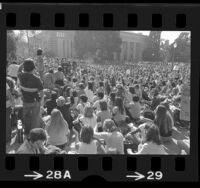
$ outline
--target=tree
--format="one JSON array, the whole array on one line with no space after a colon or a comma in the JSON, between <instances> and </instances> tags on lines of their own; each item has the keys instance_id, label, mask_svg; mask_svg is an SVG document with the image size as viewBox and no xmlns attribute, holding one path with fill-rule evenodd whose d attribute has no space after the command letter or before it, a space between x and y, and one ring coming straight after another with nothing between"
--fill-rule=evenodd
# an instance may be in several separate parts
<instances>
[{"instance_id":1,"label":"tree","mask_svg":"<svg viewBox=\"0 0 200 188\"><path fill-rule=\"evenodd\" d=\"M161 39L160 50L160 57L163 62L169 62L170 59L172 54L171 53L170 45L169 44L169 40Z\"/></svg>"},{"instance_id":2,"label":"tree","mask_svg":"<svg viewBox=\"0 0 200 188\"><path fill-rule=\"evenodd\" d=\"M143 60L146 61L159 61L161 60L160 53L160 41L161 31L151 31L149 35L149 40L150 40L146 48L143 53Z\"/></svg>"},{"instance_id":3,"label":"tree","mask_svg":"<svg viewBox=\"0 0 200 188\"><path fill-rule=\"evenodd\" d=\"M188 32L181 32L177 39L175 39L174 43L171 44L171 50L174 54L174 56L172 60L171 58L172 62L174 60L176 62L190 62L191 50L191 44L190 33ZM177 46L176 47L175 49L174 44L175 42Z\"/></svg>"},{"instance_id":4,"label":"tree","mask_svg":"<svg viewBox=\"0 0 200 188\"><path fill-rule=\"evenodd\" d=\"M75 38L74 36L76 54L80 57L78 58L83 58L86 56L91 56L94 58L101 60L113 60L114 56L114 52L115 53L119 55L121 50L121 42L120 33L116 31L76 31L75 34Z\"/></svg>"},{"instance_id":5,"label":"tree","mask_svg":"<svg viewBox=\"0 0 200 188\"><path fill-rule=\"evenodd\" d=\"M7 57L10 58L16 58L16 38L14 32L12 30L8 30L7 33Z\"/></svg>"}]
</instances>

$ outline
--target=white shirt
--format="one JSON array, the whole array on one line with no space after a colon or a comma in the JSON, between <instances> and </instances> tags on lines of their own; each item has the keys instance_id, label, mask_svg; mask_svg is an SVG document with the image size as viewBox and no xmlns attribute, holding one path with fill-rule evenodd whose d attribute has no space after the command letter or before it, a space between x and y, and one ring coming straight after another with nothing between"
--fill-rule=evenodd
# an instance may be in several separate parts
<instances>
[{"instance_id":1,"label":"white shirt","mask_svg":"<svg viewBox=\"0 0 200 188\"><path fill-rule=\"evenodd\" d=\"M9 64L8 71L8 75L12 77L17 77L19 66L20 65L15 64L11 64L10 66Z\"/></svg>"},{"instance_id":2,"label":"white shirt","mask_svg":"<svg viewBox=\"0 0 200 188\"><path fill-rule=\"evenodd\" d=\"M93 128L94 129L97 123L97 118L95 114L94 114L92 118L91 119L89 118L83 117L85 116L80 117L80 121L86 126L89 126Z\"/></svg>"},{"instance_id":3,"label":"white shirt","mask_svg":"<svg viewBox=\"0 0 200 188\"><path fill-rule=\"evenodd\" d=\"M139 148L139 152L138 150L137 154L144 154L159 155L165 155L167 154L164 149L163 145L158 145L152 142L148 142L142 145L140 145L142 146L137 148Z\"/></svg>"},{"instance_id":4,"label":"white shirt","mask_svg":"<svg viewBox=\"0 0 200 188\"><path fill-rule=\"evenodd\" d=\"M94 94L90 89L86 88L85 91L87 98L88 96L88 100L91 104L93 102Z\"/></svg>"},{"instance_id":5,"label":"white shirt","mask_svg":"<svg viewBox=\"0 0 200 188\"><path fill-rule=\"evenodd\" d=\"M82 154L97 154L97 146L96 141L93 141L89 144L88 144L81 142L79 148L79 152L77 153Z\"/></svg>"}]
</instances>

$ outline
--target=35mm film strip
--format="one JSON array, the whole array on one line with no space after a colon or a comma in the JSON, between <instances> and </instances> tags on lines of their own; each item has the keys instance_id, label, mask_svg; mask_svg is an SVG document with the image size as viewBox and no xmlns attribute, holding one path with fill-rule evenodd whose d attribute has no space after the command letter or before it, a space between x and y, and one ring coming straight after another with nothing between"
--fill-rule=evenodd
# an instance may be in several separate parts
<instances>
[{"instance_id":1,"label":"35mm film strip","mask_svg":"<svg viewBox=\"0 0 200 188\"><path fill-rule=\"evenodd\" d=\"M199 35L200 31L200 26L198 19L200 16L200 6L196 5L188 5L156 4L152 5L130 4L112 4L107 5L103 4L86 5L66 4L10 4L2 3L0 11L0 35L1 41L0 45L1 77L2 89L5 85L4 79L6 67L4 62L8 61L7 53L8 47L7 32L11 30L24 30L53 31L59 33L66 31L159 31L189 31L191 34L191 55L190 59L191 65L190 83L191 97L190 109L191 113L190 122L190 153L186 155L175 154L163 155L148 155L115 155L111 154L107 155L85 155L54 154L50 155L36 154L11 154L6 151L6 115L4 99L5 93L3 89L1 93L2 98L1 107L3 121L2 126L0 146L0 181L82 181L94 178L105 181L122 182L134 182L138 181L157 182L195 182L199 180L199 168L198 131L199 97L199 66L200 56L198 47L200 39ZM65 55L71 59L73 55L72 49L69 54L64 52L61 56Z\"/></svg>"}]
</instances>

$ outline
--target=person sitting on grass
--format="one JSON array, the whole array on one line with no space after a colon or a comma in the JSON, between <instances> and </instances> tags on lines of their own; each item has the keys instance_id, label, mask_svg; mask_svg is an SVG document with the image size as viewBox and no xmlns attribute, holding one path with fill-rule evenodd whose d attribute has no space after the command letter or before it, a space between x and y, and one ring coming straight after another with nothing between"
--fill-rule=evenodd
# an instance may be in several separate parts
<instances>
[{"instance_id":1,"label":"person sitting on grass","mask_svg":"<svg viewBox=\"0 0 200 188\"><path fill-rule=\"evenodd\" d=\"M40 128L35 128L30 131L29 135L22 145L20 146L16 153L17 154L41 154L48 150L45 146L45 142L46 143L48 139L48 135L46 131L44 129Z\"/></svg>"},{"instance_id":2,"label":"person sitting on grass","mask_svg":"<svg viewBox=\"0 0 200 188\"><path fill-rule=\"evenodd\" d=\"M159 129L158 128L155 124L151 123L147 123L145 127L145 135L142 141L142 145L141 143L138 147L138 152L134 153L133 153L131 149L129 149L127 150L128 154L137 154L154 155L165 155L167 154L165 150L163 144L162 146L159 133Z\"/></svg>"},{"instance_id":3,"label":"person sitting on grass","mask_svg":"<svg viewBox=\"0 0 200 188\"><path fill-rule=\"evenodd\" d=\"M51 113L51 118L49 122L47 124L46 129L48 133L49 137L48 142L49 145L53 145L59 147L59 148L64 149L68 141L68 140L69 131L68 124L63 117L62 113L57 109L54 109Z\"/></svg>"},{"instance_id":4,"label":"person sitting on grass","mask_svg":"<svg viewBox=\"0 0 200 188\"><path fill-rule=\"evenodd\" d=\"M98 126L95 127L94 132L94 137L99 139L103 139L105 141L106 145L106 150L107 152L108 148L115 148L119 154L124 154L123 136L117 129L117 127L114 122L114 121L110 119L106 119L104 122L103 127L103 132L97 132L97 130Z\"/></svg>"}]
</instances>

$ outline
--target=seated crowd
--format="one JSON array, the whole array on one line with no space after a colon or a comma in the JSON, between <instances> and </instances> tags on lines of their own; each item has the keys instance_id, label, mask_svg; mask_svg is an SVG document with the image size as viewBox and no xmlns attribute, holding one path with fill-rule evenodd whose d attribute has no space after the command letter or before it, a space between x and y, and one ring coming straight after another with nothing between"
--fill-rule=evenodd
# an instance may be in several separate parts
<instances>
[{"instance_id":1,"label":"seated crowd","mask_svg":"<svg viewBox=\"0 0 200 188\"><path fill-rule=\"evenodd\" d=\"M11 125L13 120L12 114L17 110L17 118L22 121L24 132L23 142L15 153L32 154L128 154L132 155L139 154L168 154L165 144L172 142L173 132L175 127L183 127L187 129L189 134L189 122L181 121L179 117L180 112L181 96L182 88L184 84L190 84L189 69L187 65L178 71L171 71L170 66L158 64L146 65L146 64L129 67L131 74L126 74L127 67L115 66L111 68L109 66L79 65L75 69L71 69L66 75L62 67L58 65L57 71L50 66L48 71L40 79L37 75L33 59L26 59L23 64L18 66L18 69L14 76L7 75L6 92L7 98L6 107L7 123L6 127L7 133L6 138L9 143L11 139ZM190 145L188 140L177 140L178 153L173 154L189 153Z\"/></svg>"}]
</instances>

